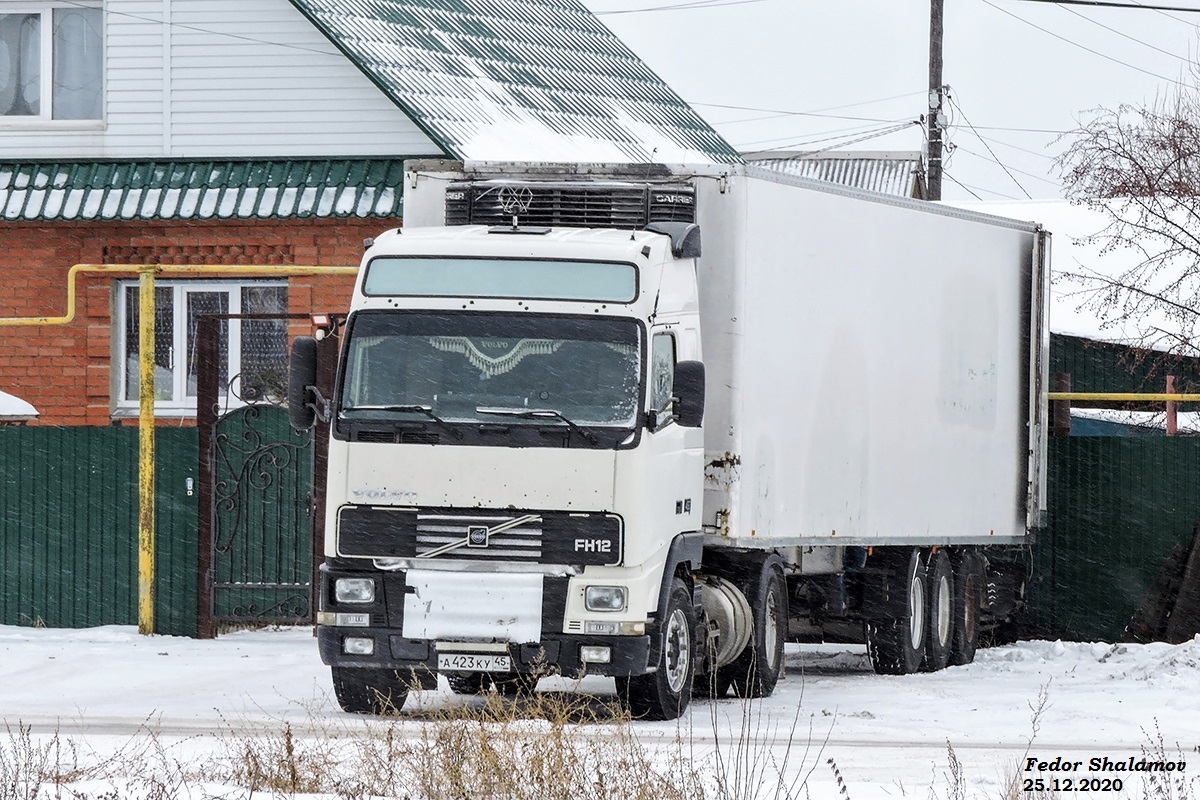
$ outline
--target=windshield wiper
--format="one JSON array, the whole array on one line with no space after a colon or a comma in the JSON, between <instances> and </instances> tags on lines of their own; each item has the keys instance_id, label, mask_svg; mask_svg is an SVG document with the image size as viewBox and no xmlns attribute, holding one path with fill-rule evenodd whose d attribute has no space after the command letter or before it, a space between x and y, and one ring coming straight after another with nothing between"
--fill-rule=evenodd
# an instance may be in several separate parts
<instances>
[{"instance_id":1,"label":"windshield wiper","mask_svg":"<svg viewBox=\"0 0 1200 800\"><path fill-rule=\"evenodd\" d=\"M449 433L457 439L463 439L462 431L453 428L440 417L434 413L431 406L425 405L358 405L360 406L345 407L341 411L380 411L396 413L419 413L425 415L438 426Z\"/></svg>"},{"instance_id":2,"label":"windshield wiper","mask_svg":"<svg viewBox=\"0 0 1200 800\"><path fill-rule=\"evenodd\" d=\"M565 423L570 430L578 434L593 445L598 444L598 439L594 434L580 426L557 410L553 409L536 409L492 407L477 407L474 411L478 414L489 415L506 416L524 419L558 419Z\"/></svg>"}]
</instances>

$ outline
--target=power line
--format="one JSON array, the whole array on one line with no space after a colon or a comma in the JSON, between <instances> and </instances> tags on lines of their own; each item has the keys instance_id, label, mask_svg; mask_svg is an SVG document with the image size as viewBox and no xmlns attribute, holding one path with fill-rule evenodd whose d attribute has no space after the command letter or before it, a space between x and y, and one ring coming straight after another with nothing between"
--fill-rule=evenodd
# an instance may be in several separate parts
<instances>
[{"instance_id":1,"label":"power line","mask_svg":"<svg viewBox=\"0 0 1200 800\"><path fill-rule=\"evenodd\" d=\"M813 155L837 148L843 147L894 133L905 129L917 122L909 120L901 124L869 132L856 138L847 139L847 136L826 137L822 139L793 141L787 144L765 149L759 152L767 152L793 149L830 141L836 141L827 147L811 151L807 151L806 155ZM738 147L741 152L747 148L743 145Z\"/></svg>"},{"instance_id":2,"label":"power line","mask_svg":"<svg viewBox=\"0 0 1200 800\"><path fill-rule=\"evenodd\" d=\"M1185 84L1173 79L1144 69L1112 57L1067 38L1034 23L998 6L990 0L980 0L980 1L998 11L1055 38L1100 57L1134 70L1185 88ZM1024 0L1028 2L1051 2L1051 0ZM1064 0L1054 0L1059 3Z\"/></svg>"},{"instance_id":3,"label":"power line","mask_svg":"<svg viewBox=\"0 0 1200 800\"><path fill-rule=\"evenodd\" d=\"M1000 161L986 141L980 138L981 142L991 155L993 160L999 165L1025 195L1028 199L1032 199L1031 195L1025 189L1004 163ZM959 104L952 97L948 97L949 101L958 113L962 116L964 122L974 133L974 128Z\"/></svg>"},{"instance_id":4,"label":"power line","mask_svg":"<svg viewBox=\"0 0 1200 800\"><path fill-rule=\"evenodd\" d=\"M1110 2L1106 0L1023 0L1027 2L1039 2L1057 5L1079 5L1099 7L1154 10L1159 11L1200 12L1200 8L1171 6L1150 5L1137 2Z\"/></svg>"},{"instance_id":5,"label":"power line","mask_svg":"<svg viewBox=\"0 0 1200 800\"><path fill-rule=\"evenodd\" d=\"M782 115L805 115L816 116L826 112L906 98L925 94L925 91L915 91L892 96L822 108L809 111L796 111L724 104L696 102L691 105L735 110L759 112Z\"/></svg>"},{"instance_id":6,"label":"power line","mask_svg":"<svg viewBox=\"0 0 1200 800\"><path fill-rule=\"evenodd\" d=\"M889 125L884 126L870 125L859 125L814 132L803 136L827 134L822 138L808 140L804 139L796 140L802 134L795 134L745 142L736 148L743 151L748 148L761 145L784 141L795 143L807 141L815 143L816 142L828 141L835 138L844 138L862 133L907 126L913 124L913 120L891 120ZM781 146L767 149L780 149L790 145L779 145ZM842 134L835 137L831 134Z\"/></svg>"},{"instance_id":7,"label":"power line","mask_svg":"<svg viewBox=\"0 0 1200 800\"><path fill-rule=\"evenodd\" d=\"M173 28L235 39L252 43L266 45L322 55L345 58L340 52L320 49L260 39L242 34L224 32L181 23L169 22L151 17L127 12L113 11L107 4L102 7L102 12L106 15L112 15ZM61 0L62 4L83 8L95 8L98 6L75 0Z\"/></svg>"},{"instance_id":8,"label":"power line","mask_svg":"<svg viewBox=\"0 0 1200 800\"><path fill-rule=\"evenodd\" d=\"M1118 35L1124 38L1169 56L1185 62L1189 62L1189 59L1167 50L1129 35L1113 27L1106 25L1079 12L1069 8L1063 7L1062 10L1093 24Z\"/></svg>"},{"instance_id":9,"label":"power line","mask_svg":"<svg viewBox=\"0 0 1200 800\"><path fill-rule=\"evenodd\" d=\"M696 0L696 2L687 2L661 6L598 12L590 12L595 16L609 16L638 13L663 11L690 10L742 5L761 2L766 0Z\"/></svg>"},{"instance_id":10,"label":"power line","mask_svg":"<svg viewBox=\"0 0 1200 800\"><path fill-rule=\"evenodd\" d=\"M947 178L957 185L964 189L977 200L983 202L982 198L966 185L960 182L956 179L948 172L944 171L943 176Z\"/></svg>"},{"instance_id":11,"label":"power line","mask_svg":"<svg viewBox=\"0 0 1200 800\"><path fill-rule=\"evenodd\" d=\"M983 136L973 129L976 137L993 143L1001 146L1010 148L1047 160L1052 161L1056 158L1045 153L1023 147L998 139L991 137Z\"/></svg>"},{"instance_id":12,"label":"power line","mask_svg":"<svg viewBox=\"0 0 1200 800\"><path fill-rule=\"evenodd\" d=\"M1059 186L1058 182L1015 167L1007 167L997 160L994 154L987 156L976 152L962 145L958 145L955 150L960 150L979 159L995 163L1001 166L1007 172L1015 172L1050 185ZM1028 200L1033 198L1026 193ZM1022 188L1022 192L1026 191Z\"/></svg>"}]
</instances>

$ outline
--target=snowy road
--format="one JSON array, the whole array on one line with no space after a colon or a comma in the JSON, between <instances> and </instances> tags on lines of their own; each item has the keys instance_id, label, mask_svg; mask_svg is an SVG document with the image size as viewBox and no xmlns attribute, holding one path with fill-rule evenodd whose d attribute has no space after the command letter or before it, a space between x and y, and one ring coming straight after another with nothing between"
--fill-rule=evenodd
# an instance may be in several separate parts
<instances>
[{"instance_id":1,"label":"snowy road","mask_svg":"<svg viewBox=\"0 0 1200 800\"><path fill-rule=\"evenodd\" d=\"M931 786L945 795L948 743L961 761L973 789L992 795L1021 758L1139 758L1160 734L1168 756L1187 760L1189 770L1200 771L1200 639L1176 647L1030 642L980 652L974 664L937 673L902 677L874 676L863 649L850 646L789 647L787 676L771 698L747 705L737 699L695 703L680 722L633 724L637 738L649 746L685 743L700 753L752 739L755 748L808 765L816 785L833 785L827 759L833 758L856 797L926 796ZM150 729L161 737L182 739L210 733L252 734L279 730L286 722L297 735L353 735L387 723L341 713L332 702L328 671L320 664L310 630L241 632L207 642L165 637L139 637L132 628L112 627L73 631L0 627L0 720L11 728L31 725L35 732L85 738L129 737ZM413 694L398 729L419 730L429 712L470 701L443 689ZM591 677L578 688L599 696L612 693L611 680ZM547 679L538 687L544 691L568 688L569 682ZM611 726L595 725L597 736Z\"/></svg>"}]
</instances>

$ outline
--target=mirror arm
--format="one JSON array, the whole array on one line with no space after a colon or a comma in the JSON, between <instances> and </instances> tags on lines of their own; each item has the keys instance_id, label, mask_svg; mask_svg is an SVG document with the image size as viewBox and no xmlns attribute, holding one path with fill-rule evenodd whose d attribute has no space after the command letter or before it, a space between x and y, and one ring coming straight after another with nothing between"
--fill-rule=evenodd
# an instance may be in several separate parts
<instances>
[{"instance_id":1,"label":"mirror arm","mask_svg":"<svg viewBox=\"0 0 1200 800\"><path fill-rule=\"evenodd\" d=\"M324 397L319 388L314 385L310 385L305 388L312 393L313 400L306 405L312 408L318 420L324 423L328 423L331 418L331 403L329 399Z\"/></svg>"}]
</instances>

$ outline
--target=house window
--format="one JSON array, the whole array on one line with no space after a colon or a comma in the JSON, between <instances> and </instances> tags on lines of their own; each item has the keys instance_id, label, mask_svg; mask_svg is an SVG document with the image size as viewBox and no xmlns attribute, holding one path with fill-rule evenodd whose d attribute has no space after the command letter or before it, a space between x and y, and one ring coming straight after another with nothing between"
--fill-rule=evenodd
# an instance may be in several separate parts
<instances>
[{"instance_id":1,"label":"house window","mask_svg":"<svg viewBox=\"0 0 1200 800\"><path fill-rule=\"evenodd\" d=\"M57 5L32 3L12 12L0 13L0 117L8 119L61 120L100 120L102 107L103 71L102 41L103 13L100 7L77 3Z\"/></svg>"},{"instance_id":2,"label":"house window","mask_svg":"<svg viewBox=\"0 0 1200 800\"><path fill-rule=\"evenodd\" d=\"M200 314L287 314L287 286L276 282L233 283L225 282L155 282L155 348L154 359L156 410L195 413L196 407L198 366L197 357L197 335ZM230 320L219 323L219 385L223 407L267 397L283 397L287 376L287 321L283 318L262 320ZM120 283L118 306L119 351L122 355L118 410L137 408L139 397L139 288L137 282Z\"/></svg>"}]
</instances>

